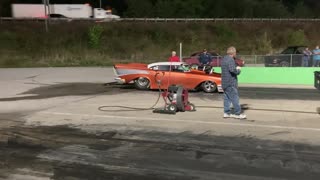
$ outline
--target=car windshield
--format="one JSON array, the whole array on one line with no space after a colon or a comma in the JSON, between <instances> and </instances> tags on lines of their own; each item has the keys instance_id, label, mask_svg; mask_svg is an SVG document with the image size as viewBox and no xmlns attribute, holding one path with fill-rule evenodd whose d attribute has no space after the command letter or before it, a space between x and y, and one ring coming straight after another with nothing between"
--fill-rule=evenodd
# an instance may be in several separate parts
<instances>
[{"instance_id":1,"label":"car windshield","mask_svg":"<svg viewBox=\"0 0 320 180\"><path fill-rule=\"evenodd\" d=\"M190 66L187 64L182 64L178 66L177 65L176 70L182 72L189 71L190 70Z\"/></svg>"},{"instance_id":2,"label":"car windshield","mask_svg":"<svg viewBox=\"0 0 320 180\"><path fill-rule=\"evenodd\" d=\"M299 54L303 54L303 52L306 47L300 47L298 48L296 53Z\"/></svg>"},{"instance_id":3,"label":"car windshield","mask_svg":"<svg viewBox=\"0 0 320 180\"><path fill-rule=\"evenodd\" d=\"M170 65L158 65L156 66L155 66L149 67L154 70L165 71L170 71Z\"/></svg>"}]
</instances>

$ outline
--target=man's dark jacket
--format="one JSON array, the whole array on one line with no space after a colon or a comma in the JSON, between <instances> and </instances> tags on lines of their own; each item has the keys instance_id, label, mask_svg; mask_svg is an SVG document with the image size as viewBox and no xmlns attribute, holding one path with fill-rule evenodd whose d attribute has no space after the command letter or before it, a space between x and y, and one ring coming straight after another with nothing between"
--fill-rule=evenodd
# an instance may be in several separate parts
<instances>
[{"instance_id":1,"label":"man's dark jacket","mask_svg":"<svg viewBox=\"0 0 320 180\"><path fill-rule=\"evenodd\" d=\"M199 60L201 64L207 64L211 63L212 59L212 55L209 53L201 53L199 57Z\"/></svg>"}]
</instances>

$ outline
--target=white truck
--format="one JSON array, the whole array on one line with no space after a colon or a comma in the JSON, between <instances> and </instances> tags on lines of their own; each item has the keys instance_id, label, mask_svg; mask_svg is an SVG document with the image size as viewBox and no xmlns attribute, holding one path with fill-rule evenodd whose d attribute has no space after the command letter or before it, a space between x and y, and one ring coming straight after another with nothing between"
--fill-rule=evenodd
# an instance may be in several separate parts
<instances>
[{"instance_id":1,"label":"white truck","mask_svg":"<svg viewBox=\"0 0 320 180\"><path fill-rule=\"evenodd\" d=\"M61 17L72 18L89 18L104 19L119 20L120 18L119 16L115 15L112 14L110 10L105 10L101 8L93 8L88 4L50 4L49 6L45 6L42 4L12 4L12 17L17 18L44 18L52 15L56 15L57 18L59 14Z\"/></svg>"}]
</instances>

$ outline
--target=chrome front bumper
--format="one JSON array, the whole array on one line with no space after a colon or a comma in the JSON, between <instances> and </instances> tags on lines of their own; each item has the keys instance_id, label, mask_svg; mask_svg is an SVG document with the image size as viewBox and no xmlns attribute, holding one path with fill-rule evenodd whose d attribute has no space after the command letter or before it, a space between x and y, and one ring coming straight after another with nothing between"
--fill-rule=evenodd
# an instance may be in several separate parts
<instances>
[{"instance_id":1,"label":"chrome front bumper","mask_svg":"<svg viewBox=\"0 0 320 180\"><path fill-rule=\"evenodd\" d=\"M124 84L125 83L125 79L123 79L117 76L119 76L119 75L116 69L114 68L116 67L113 67L113 71L116 77L114 80L119 84Z\"/></svg>"},{"instance_id":2,"label":"chrome front bumper","mask_svg":"<svg viewBox=\"0 0 320 180\"><path fill-rule=\"evenodd\" d=\"M116 80L115 81L120 84L125 84L126 83L125 79L123 79L118 77L114 79Z\"/></svg>"}]
</instances>

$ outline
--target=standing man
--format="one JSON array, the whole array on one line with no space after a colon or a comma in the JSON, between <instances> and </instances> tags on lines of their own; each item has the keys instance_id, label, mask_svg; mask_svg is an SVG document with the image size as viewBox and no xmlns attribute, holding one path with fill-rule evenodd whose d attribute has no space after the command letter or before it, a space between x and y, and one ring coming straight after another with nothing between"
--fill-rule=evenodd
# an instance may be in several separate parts
<instances>
[{"instance_id":1,"label":"standing man","mask_svg":"<svg viewBox=\"0 0 320 180\"><path fill-rule=\"evenodd\" d=\"M313 66L315 67L319 67L320 59L320 50L318 44L314 50L313 51L313 55L314 53L313 58Z\"/></svg>"},{"instance_id":2,"label":"standing man","mask_svg":"<svg viewBox=\"0 0 320 180\"><path fill-rule=\"evenodd\" d=\"M306 47L303 52L303 62L302 66L304 67L308 67L309 65L310 55L311 57L312 53L309 49L310 48Z\"/></svg>"},{"instance_id":3,"label":"standing man","mask_svg":"<svg viewBox=\"0 0 320 180\"><path fill-rule=\"evenodd\" d=\"M180 60L179 56L176 55L176 51L172 51L171 55L168 59L169 62L180 62Z\"/></svg>"},{"instance_id":4,"label":"standing man","mask_svg":"<svg viewBox=\"0 0 320 180\"><path fill-rule=\"evenodd\" d=\"M205 48L202 53L201 53L199 57L199 61L201 64L202 65L209 65L211 63L212 59L212 55L210 53L209 54Z\"/></svg>"},{"instance_id":5,"label":"standing man","mask_svg":"<svg viewBox=\"0 0 320 180\"><path fill-rule=\"evenodd\" d=\"M221 79L222 87L224 91L224 118L228 118L232 117L238 119L245 119L246 115L245 114L241 114L241 107L239 102L238 85L238 81L237 77L240 73L241 72L241 68L240 66L236 66L235 60L234 59L236 55L236 48L232 46L227 49L227 55L223 58L221 66ZM230 108L231 102L234 108L234 114L231 114L231 110Z\"/></svg>"}]
</instances>

